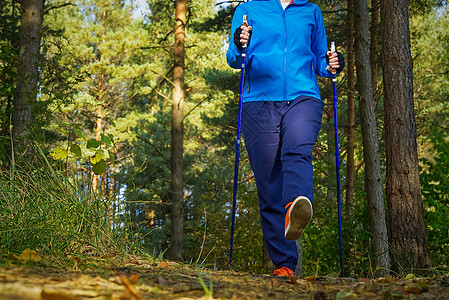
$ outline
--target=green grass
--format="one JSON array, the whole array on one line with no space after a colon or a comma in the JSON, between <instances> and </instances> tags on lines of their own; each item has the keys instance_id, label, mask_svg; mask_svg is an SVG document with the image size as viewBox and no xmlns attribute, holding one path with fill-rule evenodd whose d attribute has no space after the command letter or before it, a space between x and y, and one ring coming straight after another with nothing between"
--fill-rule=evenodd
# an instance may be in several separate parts
<instances>
[{"instance_id":1,"label":"green grass","mask_svg":"<svg viewBox=\"0 0 449 300\"><path fill-rule=\"evenodd\" d=\"M0 164L0 256L3 260L12 254L19 255L26 247L35 250L52 264L69 265L74 263L74 258L87 257L108 257L112 256L124 258L140 247L134 241L126 219L119 222L113 230L112 222L118 222L112 220L110 211L112 200L94 193L89 188L90 184L85 173L82 177L79 169L71 172L65 170L58 170L51 159L48 159L40 148L34 147L33 154L28 154L26 159L16 157L7 166Z\"/></svg>"}]
</instances>

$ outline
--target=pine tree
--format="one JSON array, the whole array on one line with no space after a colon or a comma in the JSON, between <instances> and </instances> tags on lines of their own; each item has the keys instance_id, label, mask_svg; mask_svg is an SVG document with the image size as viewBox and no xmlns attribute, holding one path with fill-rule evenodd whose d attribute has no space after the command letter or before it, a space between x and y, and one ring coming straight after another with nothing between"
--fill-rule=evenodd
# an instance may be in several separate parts
<instances>
[{"instance_id":1,"label":"pine tree","mask_svg":"<svg viewBox=\"0 0 449 300\"><path fill-rule=\"evenodd\" d=\"M397 1L381 0L382 45L383 49L382 59L384 83L385 113L385 127L387 154L387 167L386 192L388 207L388 233L392 256L394 270L408 272L415 268L426 268L430 265L427 247L426 233L423 215L423 208L419 175L416 136L416 129L414 109L412 60L410 48L409 13L409 0L403 0Z\"/></svg>"},{"instance_id":2,"label":"pine tree","mask_svg":"<svg viewBox=\"0 0 449 300\"><path fill-rule=\"evenodd\" d=\"M366 0L354 0L355 26L355 46L357 75L363 142L363 148L365 164L365 190L367 194L368 209L371 233L372 235L371 239L372 251L374 257L377 276L386 276L389 272L389 259L387 231L385 213L383 193L383 183L380 170L379 145L378 140L377 125L374 108L374 101L372 83L372 74L369 62L369 12Z\"/></svg>"},{"instance_id":3,"label":"pine tree","mask_svg":"<svg viewBox=\"0 0 449 300\"><path fill-rule=\"evenodd\" d=\"M24 0L22 5L23 9L21 20L20 34L20 51L17 69L17 81L13 106L14 106L13 121L13 126L12 137L16 140L29 134L30 127L34 121L33 110L33 105L36 100L38 91L40 51L41 41L41 32L44 15L44 0Z\"/></svg>"}]
</instances>

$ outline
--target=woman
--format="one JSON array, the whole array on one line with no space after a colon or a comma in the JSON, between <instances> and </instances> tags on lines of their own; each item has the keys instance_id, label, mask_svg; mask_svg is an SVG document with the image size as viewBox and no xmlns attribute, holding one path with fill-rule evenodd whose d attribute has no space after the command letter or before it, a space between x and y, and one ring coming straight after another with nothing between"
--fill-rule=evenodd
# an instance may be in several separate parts
<instances>
[{"instance_id":1,"label":"woman","mask_svg":"<svg viewBox=\"0 0 449 300\"><path fill-rule=\"evenodd\" d=\"M237 7L233 18L231 31L234 35L234 41L230 43L227 53L227 61L230 66L237 69L241 67L243 45L247 44L246 68L243 101L242 128L251 166L255 176L259 200L259 207L264 238L270 257L277 268L273 273L279 276L289 276L294 274L298 258L298 253L295 240L300 238L312 215L313 183L312 150L320 129L323 105L321 100L316 76L331 77L333 72L340 72L345 64L341 54L328 52L327 39L321 12L317 5L310 3L306 0L253 0ZM248 24L242 24L244 14L247 16Z\"/></svg>"}]
</instances>

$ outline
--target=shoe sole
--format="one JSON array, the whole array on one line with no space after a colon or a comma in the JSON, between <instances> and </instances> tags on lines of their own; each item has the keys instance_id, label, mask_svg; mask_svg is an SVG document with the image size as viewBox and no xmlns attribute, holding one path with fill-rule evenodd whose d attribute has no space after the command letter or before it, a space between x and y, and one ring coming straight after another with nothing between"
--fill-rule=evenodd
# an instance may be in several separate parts
<instances>
[{"instance_id":1,"label":"shoe sole","mask_svg":"<svg viewBox=\"0 0 449 300\"><path fill-rule=\"evenodd\" d=\"M306 226L310 221L312 217L313 212L311 203L309 199L305 197L301 196L297 197L291 206L289 212L288 210L289 216L289 222L288 226L285 231L285 238L288 240L295 240L299 239L302 235Z\"/></svg>"}]
</instances>

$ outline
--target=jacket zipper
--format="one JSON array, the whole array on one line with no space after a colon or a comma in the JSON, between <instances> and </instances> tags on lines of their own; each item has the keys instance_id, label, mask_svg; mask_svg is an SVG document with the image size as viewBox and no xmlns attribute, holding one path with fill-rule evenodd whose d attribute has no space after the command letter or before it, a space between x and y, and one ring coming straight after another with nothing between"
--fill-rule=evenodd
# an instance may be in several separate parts
<instances>
[{"instance_id":1,"label":"jacket zipper","mask_svg":"<svg viewBox=\"0 0 449 300\"><path fill-rule=\"evenodd\" d=\"M282 13L284 25L284 61L283 86L282 99L283 101L286 97L287 91L287 47L287 30L286 19L285 10L283 9Z\"/></svg>"}]
</instances>

